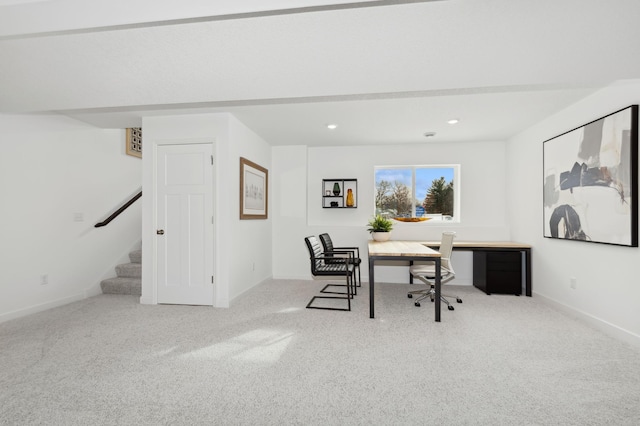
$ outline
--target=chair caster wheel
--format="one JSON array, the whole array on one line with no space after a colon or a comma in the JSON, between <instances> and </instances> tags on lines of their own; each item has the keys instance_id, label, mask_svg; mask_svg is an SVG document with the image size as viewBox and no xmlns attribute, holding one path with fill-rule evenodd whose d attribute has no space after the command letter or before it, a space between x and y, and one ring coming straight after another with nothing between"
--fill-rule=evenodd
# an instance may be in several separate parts
<instances>
[{"instance_id":1,"label":"chair caster wheel","mask_svg":"<svg viewBox=\"0 0 640 426\"><path fill-rule=\"evenodd\" d=\"M453 311L454 309L454 307L452 306L448 306L448 310Z\"/></svg>"},{"instance_id":2,"label":"chair caster wheel","mask_svg":"<svg viewBox=\"0 0 640 426\"><path fill-rule=\"evenodd\" d=\"M413 295L409 293L408 295L407 293L407 297L409 298L412 298L413 296Z\"/></svg>"},{"instance_id":3,"label":"chair caster wheel","mask_svg":"<svg viewBox=\"0 0 640 426\"><path fill-rule=\"evenodd\" d=\"M459 299L458 297L457 302L458 303L463 303L462 299Z\"/></svg>"},{"instance_id":4,"label":"chair caster wheel","mask_svg":"<svg viewBox=\"0 0 640 426\"><path fill-rule=\"evenodd\" d=\"M421 306L419 302L415 302L415 304L413 304L417 307L420 307Z\"/></svg>"}]
</instances>

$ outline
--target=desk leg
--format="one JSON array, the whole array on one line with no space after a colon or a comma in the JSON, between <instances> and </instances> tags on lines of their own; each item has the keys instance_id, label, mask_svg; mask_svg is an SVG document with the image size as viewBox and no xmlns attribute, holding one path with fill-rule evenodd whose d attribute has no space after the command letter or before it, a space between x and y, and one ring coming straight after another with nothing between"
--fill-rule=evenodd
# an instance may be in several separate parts
<instances>
[{"instance_id":1,"label":"desk leg","mask_svg":"<svg viewBox=\"0 0 640 426\"><path fill-rule=\"evenodd\" d=\"M413 284L413 276L410 272L409 275L409 284ZM409 268L411 268L411 266L412 266L414 262L413 261L409 261Z\"/></svg>"},{"instance_id":2,"label":"desk leg","mask_svg":"<svg viewBox=\"0 0 640 426\"><path fill-rule=\"evenodd\" d=\"M532 275L531 266L531 249L526 249L525 252L525 269L526 267L525 276L525 292L526 296L531 297L532 295L532 290L531 279Z\"/></svg>"},{"instance_id":3,"label":"desk leg","mask_svg":"<svg viewBox=\"0 0 640 426\"><path fill-rule=\"evenodd\" d=\"M436 257L435 264L435 321L440 323L441 317L441 259Z\"/></svg>"},{"instance_id":4,"label":"desk leg","mask_svg":"<svg viewBox=\"0 0 640 426\"><path fill-rule=\"evenodd\" d=\"M369 302L370 306L370 318L374 318L374 264L375 260L371 259L371 256L369 259L369 290L370 298Z\"/></svg>"}]
</instances>

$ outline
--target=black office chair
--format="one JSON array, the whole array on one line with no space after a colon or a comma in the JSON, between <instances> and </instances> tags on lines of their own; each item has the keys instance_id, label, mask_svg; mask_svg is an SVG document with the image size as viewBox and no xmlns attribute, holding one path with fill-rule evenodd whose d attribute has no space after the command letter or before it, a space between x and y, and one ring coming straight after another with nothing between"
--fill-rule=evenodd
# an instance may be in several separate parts
<instances>
[{"instance_id":1,"label":"black office chair","mask_svg":"<svg viewBox=\"0 0 640 426\"><path fill-rule=\"evenodd\" d=\"M432 263L428 264L417 264L410 266L410 272L412 276L422 281L429 286L426 289L408 292L407 296L412 299L414 295L420 296L415 301L415 306L420 307L420 301L428 298L433 302L435 298L435 280L436 276L435 269L435 264ZM451 256L453 248L453 240L455 236L455 232L443 232L439 249L441 256L441 286L456 277L451 261ZM455 309L445 297L455 298L459 304L463 300L456 296L447 295L441 294L441 299L447 306L450 311Z\"/></svg>"},{"instance_id":2,"label":"black office chair","mask_svg":"<svg viewBox=\"0 0 640 426\"><path fill-rule=\"evenodd\" d=\"M353 258L352 256L353 264L354 268L357 269L358 275L358 280L357 287L360 287L361 287L361 276L360 269L361 259L359 253L359 247L335 247L332 242L332 240L328 233L324 233L319 235L321 241L325 252L331 252L335 250L342 251L348 250L353 252ZM325 262L329 263L332 261L329 259L325 259ZM327 255L327 257L331 257L331 255ZM357 296L357 288L355 293Z\"/></svg>"},{"instance_id":3,"label":"black office chair","mask_svg":"<svg viewBox=\"0 0 640 426\"><path fill-rule=\"evenodd\" d=\"M342 296L314 296L309 302L306 307L312 309L340 310L347 311L351 311L351 300L355 293L355 277L353 259L353 253L350 251L323 251L318 240L315 236L310 236L305 238L305 242L309 251L310 257L311 272L313 276L320 277L344 277L346 284L328 284L320 291L321 293L338 294ZM338 308L311 306L316 299L345 299L347 302L347 308ZM347 292L329 291L328 287L345 287ZM329 264L325 260L330 260Z\"/></svg>"}]
</instances>

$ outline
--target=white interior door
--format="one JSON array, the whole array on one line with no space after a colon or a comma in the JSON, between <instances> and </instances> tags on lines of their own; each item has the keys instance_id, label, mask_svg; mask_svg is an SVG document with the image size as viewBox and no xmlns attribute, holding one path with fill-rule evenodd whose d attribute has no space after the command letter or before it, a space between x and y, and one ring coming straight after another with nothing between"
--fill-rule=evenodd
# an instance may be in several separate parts
<instances>
[{"instance_id":1,"label":"white interior door","mask_svg":"<svg viewBox=\"0 0 640 426\"><path fill-rule=\"evenodd\" d=\"M213 305L213 219L212 144L188 144L186 145L159 145L157 151L157 178L156 182L157 200L157 302L169 304Z\"/></svg>"}]
</instances>

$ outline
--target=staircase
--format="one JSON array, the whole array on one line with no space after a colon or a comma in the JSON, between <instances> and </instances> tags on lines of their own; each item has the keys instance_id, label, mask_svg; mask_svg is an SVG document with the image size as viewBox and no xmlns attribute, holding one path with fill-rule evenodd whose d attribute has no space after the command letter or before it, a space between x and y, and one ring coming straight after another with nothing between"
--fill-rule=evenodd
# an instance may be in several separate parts
<instances>
[{"instance_id":1,"label":"staircase","mask_svg":"<svg viewBox=\"0 0 640 426\"><path fill-rule=\"evenodd\" d=\"M135 250L129 254L130 263L123 264L115 266L117 277L106 279L101 282L102 294L120 294L141 295L141 250Z\"/></svg>"}]
</instances>

